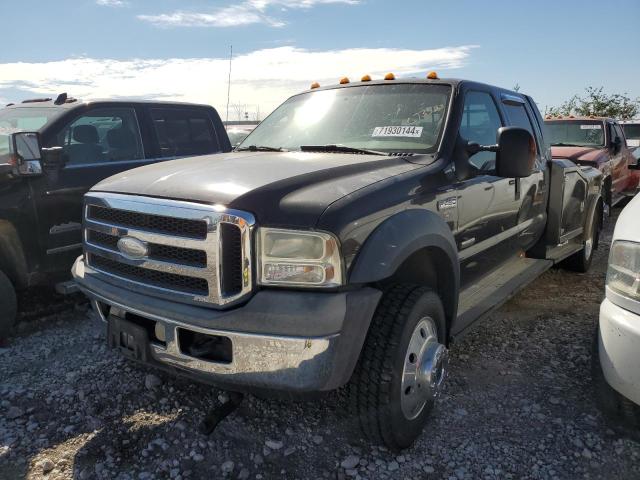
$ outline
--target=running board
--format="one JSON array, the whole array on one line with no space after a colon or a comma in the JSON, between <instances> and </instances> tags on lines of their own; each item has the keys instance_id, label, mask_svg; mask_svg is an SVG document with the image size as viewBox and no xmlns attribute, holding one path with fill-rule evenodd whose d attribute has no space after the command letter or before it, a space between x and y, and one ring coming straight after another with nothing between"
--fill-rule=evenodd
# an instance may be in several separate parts
<instances>
[{"instance_id":1,"label":"running board","mask_svg":"<svg viewBox=\"0 0 640 480\"><path fill-rule=\"evenodd\" d=\"M457 319L452 329L451 336L457 336L465 330L473 323L484 318L498 308L524 287L534 280L553 265L553 260L548 260L525 258L514 258L492 272L468 286L460 294Z\"/></svg>"}]
</instances>

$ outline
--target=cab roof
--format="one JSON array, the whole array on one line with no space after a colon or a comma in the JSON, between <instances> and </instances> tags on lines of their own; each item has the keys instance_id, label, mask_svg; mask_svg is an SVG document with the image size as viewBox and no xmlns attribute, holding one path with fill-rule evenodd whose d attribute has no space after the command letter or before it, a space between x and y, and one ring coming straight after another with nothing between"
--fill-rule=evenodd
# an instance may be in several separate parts
<instances>
[{"instance_id":1,"label":"cab roof","mask_svg":"<svg viewBox=\"0 0 640 480\"><path fill-rule=\"evenodd\" d=\"M102 99L78 100L70 97L65 103L57 104L54 99L50 98L34 99L25 100L21 102L8 104L5 108L13 109L18 108L57 108L70 110L82 106L86 106L94 104L117 104L130 105L134 104L149 105L182 106L212 107L210 105L186 102L162 101L139 99L134 98L130 99L123 98L113 99L106 98Z\"/></svg>"},{"instance_id":2,"label":"cab roof","mask_svg":"<svg viewBox=\"0 0 640 480\"><path fill-rule=\"evenodd\" d=\"M497 91L502 93L525 97L528 96L526 94L479 82L472 81L464 79L450 78L439 78L435 79L421 78L395 78L391 80L380 79L365 81L332 84L309 89L299 93L300 94L312 91L337 89L340 88L348 88L373 85L406 84L414 84L441 85L450 86L454 89L464 86L468 86L479 87L483 89Z\"/></svg>"},{"instance_id":3,"label":"cab roof","mask_svg":"<svg viewBox=\"0 0 640 480\"><path fill-rule=\"evenodd\" d=\"M583 121L607 121L612 122L615 120L609 117L595 116L577 116L572 115L568 116L545 116L545 122L562 121L574 121L578 122Z\"/></svg>"}]
</instances>

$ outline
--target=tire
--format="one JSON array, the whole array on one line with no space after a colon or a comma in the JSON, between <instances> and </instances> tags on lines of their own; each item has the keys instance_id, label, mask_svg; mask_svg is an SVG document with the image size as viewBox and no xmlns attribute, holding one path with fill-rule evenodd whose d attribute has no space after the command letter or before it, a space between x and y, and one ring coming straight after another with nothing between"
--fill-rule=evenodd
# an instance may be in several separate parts
<instances>
[{"instance_id":1,"label":"tire","mask_svg":"<svg viewBox=\"0 0 640 480\"><path fill-rule=\"evenodd\" d=\"M604 197L605 210L607 218L611 217L612 213L613 203L613 191L612 182L610 176L605 180L604 187L604 192L605 199Z\"/></svg>"},{"instance_id":2,"label":"tire","mask_svg":"<svg viewBox=\"0 0 640 480\"><path fill-rule=\"evenodd\" d=\"M359 360L347 390L347 396L352 414L358 418L359 425L365 437L374 444L382 444L395 451L411 446L424 428L446 375L447 351L445 347L445 316L441 300L433 291L425 287L410 285L394 285L385 292L375 313ZM409 371L423 372L414 377Z\"/></svg>"},{"instance_id":3,"label":"tire","mask_svg":"<svg viewBox=\"0 0 640 480\"><path fill-rule=\"evenodd\" d=\"M4 339L8 337L14 325L17 309L17 304L16 293L12 283L4 273L0 271L0 342Z\"/></svg>"},{"instance_id":4,"label":"tire","mask_svg":"<svg viewBox=\"0 0 640 480\"><path fill-rule=\"evenodd\" d=\"M598 406L612 427L621 434L640 440L640 407L632 402L612 388L606 380L600 363L598 326L596 326L593 342L591 370L596 399Z\"/></svg>"},{"instance_id":5,"label":"tire","mask_svg":"<svg viewBox=\"0 0 640 480\"><path fill-rule=\"evenodd\" d=\"M589 235L585 240L582 249L569 257L561 264L566 268L570 270L582 273L586 273L590 269L595 250L599 247L600 223L598 220L598 215L601 215L600 206L597 211L596 216L593 220L590 230Z\"/></svg>"}]
</instances>

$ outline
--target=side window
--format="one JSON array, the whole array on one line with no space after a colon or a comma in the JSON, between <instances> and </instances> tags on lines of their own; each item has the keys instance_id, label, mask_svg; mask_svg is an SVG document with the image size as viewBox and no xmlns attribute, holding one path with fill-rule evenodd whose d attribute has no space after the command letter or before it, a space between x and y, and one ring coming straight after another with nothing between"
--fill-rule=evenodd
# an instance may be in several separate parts
<instances>
[{"instance_id":1,"label":"side window","mask_svg":"<svg viewBox=\"0 0 640 480\"><path fill-rule=\"evenodd\" d=\"M535 135L530 119L525 108L524 104L517 104L505 103L504 108L507 114L509 121L510 125L526 129L533 135Z\"/></svg>"},{"instance_id":2,"label":"side window","mask_svg":"<svg viewBox=\"0 0 640 480\"><path fill-rule=\"evenodd\" d=\"M616 136L617 136L613 123L608 123L608 127L609 137L608 142L610 142L609 144L614 141Z\"/></svg>"},{"instance_id":3,"label":"side window","mask_svg":"<svg viewBox=\"0 0 640 480\"><path fill-rule=\"evenodd\" d=\"M626 147L626 139L623 131L620 125L616 123L614 129L615 127L615 132L618 137L620 137L622 144L623 147Z\"/></svg>"},{"instance_id":4,"label":"side window","mask_svg":"<svg viewBox=\"0 0 640 480\"><path fill-rule=\"evenodd\" d=\"M168 108L160 109L151 109L151 114L159 145L161 157L200 155L215 153L220 150L212 123L206 111Z\"/></svg>"},{"instance_id":5,"label":"side window","mask_svg":"<svg viewBox=\"0 0 640 480\"><path fill-rule=\"evenodd\" d=\"M58 133L57 144L63 147L63 153L69 165L79 165L115 161L135 160L144 158L142 143L137 120L134 109L128 108L96 108L75 119Z\"/></svg>"},{"instance_id":6,"label":"side window","mask_svg":"<svg viewBox=\"0 0 640 480\"><path fill-rule=\"evenodd\" d=\"M460 130L460 134L465 140L483 145L492 145L496 143L497 130L503 125L495 103L492 96L485 92L469 91L465 97L463 115ZM495 159L496 157L494 152L479 152L470 157L470 163L480 170L491 170L495 169Z\"/></svg>"}]
</instances>

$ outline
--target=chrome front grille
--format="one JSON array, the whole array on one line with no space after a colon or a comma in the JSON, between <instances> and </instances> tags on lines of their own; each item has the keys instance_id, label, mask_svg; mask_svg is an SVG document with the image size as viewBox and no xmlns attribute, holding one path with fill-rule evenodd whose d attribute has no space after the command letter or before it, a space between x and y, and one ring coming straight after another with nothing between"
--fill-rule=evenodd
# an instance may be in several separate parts
<instances>
[{"instance_id":1,"label":"chrome front grille","mask_svg":"<svg viewBox=\"0 0 640 480\"><path fill-rule=\"evenodd\" d=\"M224 207L130 195L103 193L90 193L85 196L84 230L85 261L105 281L136 291L187 303L215 307L229 304L240 299L250 292L252 287L251 236L254 220L251 214L229 210ZM118 243L124 238L133 240L144 249L143 254L132 255Z\"/></svg>"}]
</instances>

